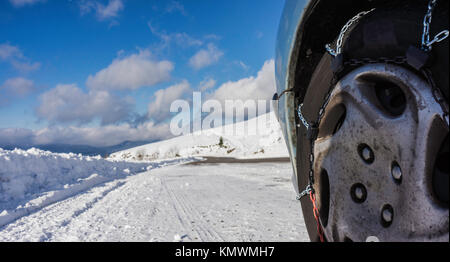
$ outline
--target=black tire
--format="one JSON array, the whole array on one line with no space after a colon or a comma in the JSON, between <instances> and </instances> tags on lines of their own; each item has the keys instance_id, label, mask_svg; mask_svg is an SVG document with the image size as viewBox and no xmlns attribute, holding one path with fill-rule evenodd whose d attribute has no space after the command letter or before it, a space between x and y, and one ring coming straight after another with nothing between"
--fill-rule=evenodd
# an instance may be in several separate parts
<instances>
[{"instance_id":1,"label":"black tire","mask_svg":"<svg viewBox=\"0 0 450 262\"><path fill-rule=\"evenodd\" d=\"M378 8L364 17L346 33L343 45L343 52L345 59L354 59L387 57L391 58L405 55L411 45L420 46L423 26L423 20L427 7L427 2L423 0L423 4L405 2L396 6ZM315 69L304 98L302 112L305 118L311 121L316 119L324 100L332 85L334 74L332 70L333 57L326 52ZM432 52L434 59L430 69L435 82L442 92L448 103L449 89L449 40L447 39L433 46ZM309 181L309 165L310 147L304 145L309 145L305 128L301 124L298 130L297 159L298 181L300 190L305 188ZM434 14L431 30L432 38L441 31L448 28L448 1L440 1ZM312 204L309 198L305 197L301 201L304 219L311 241L319 241L316 221L314 217ZM321 176L315 171L316 193L318 195L326 195L328 186ZM321 197L323 203L318 203L320 213L321 223L326 225L328 218L328 208L327 197ZM339 76L344 75L356 67L345 67ZM409 65L404 64L410 70L416 70ZM331 237L328 241L337 241ZM423 76L420 72L416 71L418 75Z\"/></svg>"}]
</instances>

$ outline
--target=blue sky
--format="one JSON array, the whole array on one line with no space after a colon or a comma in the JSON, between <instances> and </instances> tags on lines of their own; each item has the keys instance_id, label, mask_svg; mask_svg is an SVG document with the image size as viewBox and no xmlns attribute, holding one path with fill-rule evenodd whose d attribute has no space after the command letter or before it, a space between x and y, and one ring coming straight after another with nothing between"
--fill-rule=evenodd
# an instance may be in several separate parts
<instances>
[{"instance_id":1,"label":"blue sky","mask_svg":"<svg viewBox=\"0 0 450 262\"><path fill-rule=\"evenodd\" d=\"M207 96L220 100L242 98L269 98L273 89L273 63L276 35L284 1L276 0L230 0L226 1L204 0L175 1L150 0L0 0L0 144L15 143L29 143L33 144L67 142L78 144L110 145L123 140L162 139L167 132L168 104L171 100L182 98L189 99L194 91L203 91Z\"/></svg>"}]
</instances>

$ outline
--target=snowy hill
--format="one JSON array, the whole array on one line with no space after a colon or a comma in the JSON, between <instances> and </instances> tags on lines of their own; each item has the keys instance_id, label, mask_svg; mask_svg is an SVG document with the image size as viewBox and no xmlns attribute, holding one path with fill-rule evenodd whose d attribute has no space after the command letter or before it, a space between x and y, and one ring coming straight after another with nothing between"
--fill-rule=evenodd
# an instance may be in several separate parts
<instances>
[{"instance_id":1,"label":"snowy hill","mask_svg":"<svg viewBox=\"0 0 450 262\"><path fill-rule=\"evenodd\" d=\"M169 159L183 157L204 156L246 158L258 158L289 157L282 132L274 113L269 113L250 120L249 121L236 123L231 126L219 127L202 131L168 140L137 147L111 154L110 159L117 160L134 161L138 162L143 161L151 161L159 159ZM226 131L230 128L243 131L231 133ZM256 134L249 133L243 130L257 130Z\"/></svg>"}]
</instances>

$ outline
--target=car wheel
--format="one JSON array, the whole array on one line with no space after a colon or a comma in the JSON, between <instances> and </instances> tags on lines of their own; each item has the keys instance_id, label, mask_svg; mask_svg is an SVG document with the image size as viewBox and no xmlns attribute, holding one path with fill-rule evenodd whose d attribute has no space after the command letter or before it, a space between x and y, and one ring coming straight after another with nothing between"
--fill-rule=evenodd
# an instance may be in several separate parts
<instances>
[{"instance_id":1,"label":"car wheel","mask_svg":"<svg viewBox=\"0 0 450 262\"><path fill-rule=\"evenodd\" d=\"M449 189L448 148L448 116L445 111L448 106L448 70L449 54L448 39L434 45L431 53L433 58L429 64L427 77L408 62L405 56L412 46L419 46L423 28L422 23L427 6L414 3L380 8L363 17L348 30L343 42L343 62L338 61L326 52L315 70L304 98L302 110L303 117L312 123L322 115L313 149L311 148L307 130L299 120L297 162L299 185L303 188L308 186L311 154L313 159L315 202L319 211L318 218L325 241L449 241L448 193ZM310 199L304 197L301 201L304 218L310 237L314 241L319 241L317 223ZM448 1L441 1L435 12L431 29L433 36L448 27Z\"/></svg>"}]
</instances>

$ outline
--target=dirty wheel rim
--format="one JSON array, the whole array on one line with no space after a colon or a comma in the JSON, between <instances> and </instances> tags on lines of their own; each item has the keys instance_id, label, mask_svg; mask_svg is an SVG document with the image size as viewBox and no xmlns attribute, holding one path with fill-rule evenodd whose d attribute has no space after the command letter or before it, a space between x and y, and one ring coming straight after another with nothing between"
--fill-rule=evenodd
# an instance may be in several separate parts
<instances>
[{"instance_id":1,"label":"dirty wheel rim","mask_svg":"<svg viewBox=\"0 0 450 262\"><path fill-rule=\"evenodd\" d=\"M314 150L315 160L314 164L317 197L321 222L327 239L335 241L366 241L372 239L396 241L420 241L439 240L448 241L448 206L436 197L433 186L434 163L444 140L448 133L448 127L443 119L443 111L433 97L430 85L412 72L397 65L374 64L361 67L351 72L341 79L335 86L321 122Z\"/></svg>"}]
</instances>

